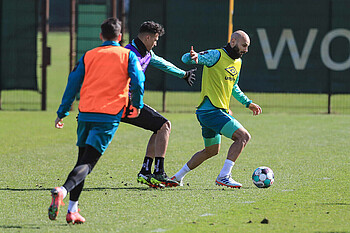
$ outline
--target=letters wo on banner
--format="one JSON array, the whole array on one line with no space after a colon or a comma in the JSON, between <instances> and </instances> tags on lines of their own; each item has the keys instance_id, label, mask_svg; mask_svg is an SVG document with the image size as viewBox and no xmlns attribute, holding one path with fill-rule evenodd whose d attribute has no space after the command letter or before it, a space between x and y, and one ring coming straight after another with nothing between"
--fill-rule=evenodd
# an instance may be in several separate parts
<instances>
[{"instance_id":1,"label":"letters wo on banner","mask_svg":"<svg viewBox=\"0 0 350 233\"><path fill-rule=\"evenodd\" d=\"M320 1L317 9L313 1L297 1L292 4L288 1L282 0L277 2L269 1L249 0L235 4L234 24L235 29L245 29L251 37L251 44L248 55L250 59L243 59L243 77L240 82L240 86L245 90L263 92L321 93L350 93L350 20L350 12L343 9L350 9L350 2L340 0L326 1Z\"/></svg>"}]
</instances>

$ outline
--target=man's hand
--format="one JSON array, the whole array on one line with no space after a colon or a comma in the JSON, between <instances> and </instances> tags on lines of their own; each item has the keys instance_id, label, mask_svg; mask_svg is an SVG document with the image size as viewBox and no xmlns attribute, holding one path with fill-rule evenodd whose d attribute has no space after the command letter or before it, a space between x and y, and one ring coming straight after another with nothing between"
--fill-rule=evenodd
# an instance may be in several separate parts
<instances>
[{"instance_id":1,"label":"man's hand","mask_svg":"<svg viewBox=\"0 0 350 233\"><path fill-rule=\"evenodd\" d=\"M193 68L195 69L192 69L188 71L186 71L186 73L184 77L182 78L186 80L189 86L192 86L195 80L196 80L195 77L195 73L197 69L198 68Z\"/></svg>"},{"instance_id":2,"label":"man's hand","mask_svg":"<svg viewBox=\"0 0 350 233\"><path fill-rule=\"evenodd\" d=\"M60 119L58 116L55 121L55 127L59 129L63 128L64 125L63 120L64 119Z\"/></svg>"},{"instance_id":3,"label":"man's hand","mask_svg":"<svg viewBox=\"0 0 350 233\"><path fill-rule=\"evenodd\" d=\"M190 55L191 59L195 61L196 63L197 65L198 63L198 53L195 52L193 48L193 46L191 46Z\"/></svg>"},{"instance_id":4,"label":"man's hand","mask_svg":"<svg viewBox=\"0 0 350 233\"><path fill-rule=\"evenodd\" d=\"M249 108L253 113L253 115L258 115L262 113L262 110L260 106L254 103L250 103Z\"/></svg>"},{"instance_id":5,"label":"man's hand","mask_svg":"<svg viewBox=\"0 0 350 233\"><path fill-rule=\"evenodd\" d=\"M128 106L125 107L124 110L122 117L123 118L137 118L139 116L141 109L137 109L136 107L132 106L130 100Z\"/></svg>"}]
</instances>

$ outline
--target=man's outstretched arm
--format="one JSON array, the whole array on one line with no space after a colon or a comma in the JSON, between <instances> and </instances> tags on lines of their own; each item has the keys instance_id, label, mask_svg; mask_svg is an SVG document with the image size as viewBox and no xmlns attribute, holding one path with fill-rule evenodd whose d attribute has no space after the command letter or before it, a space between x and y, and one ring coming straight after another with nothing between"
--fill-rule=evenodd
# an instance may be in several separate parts
<instances>
[{"instance_id":1,"label":"man's outstretched arm","mask_svg":"<svg viewBox=\"0 0 350 233\"><path fill-rule=\"evenodd\" d=\"M185 79L189 86L192 86L195 80L195 73L196 69L192 69L187 71L185 71L175 66L175 65L161 57L156 55L153 51L151 51L152 57L150 63L150 65L154 66L154 67L172 75L177 77Z\"/></svg>"},{"instance_id":2,"label":"man's outstretched arm","mask_svg":"<svg viewBox=\"0 0 350 233\"><path fill-rule=\"evenodd\" d=\"M210 67L216 64L218 60L219 60L221 55L219 51L217 50L208 50L198 53L194 51L193 47L192 45L189 53L185 53L182 57L182 62L186 64L197 64L204 65Z\"/></svg>"}]
</instances>

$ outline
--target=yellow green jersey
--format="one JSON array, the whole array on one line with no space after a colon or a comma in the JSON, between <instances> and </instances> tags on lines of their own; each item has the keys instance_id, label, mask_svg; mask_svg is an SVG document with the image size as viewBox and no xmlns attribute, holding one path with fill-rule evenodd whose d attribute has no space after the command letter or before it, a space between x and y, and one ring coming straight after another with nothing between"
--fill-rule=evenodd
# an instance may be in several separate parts
<instances>
[{"instance_id":1,"label":"yellow green jersey","mask_svg":"<svg viewBox=\"0 0 350 233\"><path fill-rule=\"evenodd\" d=\"M236 100L247 107L252 102L239 88L238 84L242 61L241 59L233 59L229 57L225 48L221 49L215 49L203 51L198 54L198 64L204 65L203 69L200 99L198 110L208 110L214 108L229 109L230 96L233 95ZM182 61L187 64L197 64L191 58L189 53L187 53L182 56Z\"/></svg>"},{"instance_id":2,"label":"yellow green jersey","mask_svg":"<svg viewBox=\"0 0 350 233\"><path fill-rule=\"evenodd\" d=\"M227 55L222 49L217 49L220 53L220 57L216 64L210 67L206 66L203 67L202 82L199 106L203 101L205 96L207 96L215 107L223 109L229 109L230 98L232 93L233 87L235 83L238 78L242 63L241 59L236 59L234 60Z\"/></svg>"}]
</instances>

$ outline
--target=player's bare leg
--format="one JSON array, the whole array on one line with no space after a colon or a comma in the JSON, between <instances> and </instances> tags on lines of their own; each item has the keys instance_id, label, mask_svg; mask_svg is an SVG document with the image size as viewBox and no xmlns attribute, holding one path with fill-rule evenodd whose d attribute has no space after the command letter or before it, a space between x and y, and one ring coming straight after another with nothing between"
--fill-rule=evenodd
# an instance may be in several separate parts
<instances>
[{"instance_id":1,"label":"player's bare leg","mask_svg":"<svg viewBox=\"0 0 350 233\"><path fill-rule=\"evenodd\" d=\"M249 141L251 137L247 130L242 127L238 129L234 132L232 136L232 140L234 140L233 144L230 147L228 153L227 158L222 169L215 182L217 185L230 187L231 188L238 188L242 187L242 184L232 179L232 178L231 172L235 162L243 150L246 145Z\"/></svg>"},{"instance_id":2,"label":"player's bare leg","mask_svg":"<svg viewBox=\"0 0 350 233\"><path fill-rule=\"evenodd\" d=\"M250 140L251 139L251 135L249 133L244 127L238 129L233 133L232 137L233 143L230 147L228 152L227 159L231 160L231 161L235 162L243 150L244 148Z\"/></svg>"},{"instance_id":3,"label":"player's bare leg","mask_svg":"<svg viewBox=\"0 0 350 233\"><path fill-rule=\"evenodd\" d=\"M204 147L206 148L194 154L191 159L187 162L187 166L192 170L199 166L201 164L206 160L218 154L218 153L220 149L220 144L216 144L208 147Z\"/></svg>"},{"instance_id":4,"label":"player's bare leg","mask_svg":"<svg viewBox=\"0 0 350 233\"><path fill-rule=\"evenodd\" d=\"M167 175L164 169L164 160L167 148L171 130L171 125L170 121L166 121L162 126L157 132L154 142L154 148L155 164L153 176L156 179L162 182L165 186L170 187L175 187L179 185L178 181L171 180Z\"/></svg>"},{"instance_id":5,"label":"player's bare leg","mask_svg":"<svg viewBox=\"0 0 350 233\"><path fill-rule=\"evenodd\" d=\"M206 160L218 154L218 153L220 149L220 144L216 144L209 146L202 150L195 153L189 161L174 175L171 179L176 181L179 182L180 186L183 186L183 179L186 174L197 167L201 164Z\"/></svg>"},{"instance_id":6,"label":"player's bare leg","mask_svg":"<svg viewBox=\"0 0 350 233\"><path fill-rule=\"evenodd\" d=\"M147 146L145 160L143 167L143 169L147 170L149 176L151 165L154 158L155 162L155 166L154 173L151 178L147 177L150 179L153 178L153 182L155 178L155 180L160 181L163 185L172 187L173 186L178 186L178 183L168 178L164 170L164 160L168 144L170 134L171 130L171 125L170 121L166 121L158 131L151 136L149 142Z\"/></svg>"},{"instance_id":7,"label":"player's bare leg","mask_svg":"<svg viewBox=\"0 0 350 233\"><path fill-rule=\"evenodd\" d=\"M146 149L146 155L144 156L154 159L155 157L155 142L157 135L158 134L153 133L150 138Z\"/></svg>"},{"instance_id":8,"label":"player's bare leg","mask_svg":"<svg viewBox=\"0 0 350 233\"><path fill-rule=\"evenodd\" d=\"M166 152L167 148L171 130L171 125L170 121L168 121L163 124L163 125L158 131L156 135L155 144L155 157L163 157L164 159Z\"/></svg>"},{"instance_id":9,"label":"player's bare leg","mask_svg":"<svg viewBox=\"0 0 350 233\"><path fill-rule=\"evenodd\" d=\"M147 146L146 152L146 156L151 158L153 159L156 157L160 157L164 158L166 153L167 148L170 134L171 130L171 125L170 121L165 122L162 127L158 130L156 134L155 133L151 136Z\"/></svg>"}]
</instances>

